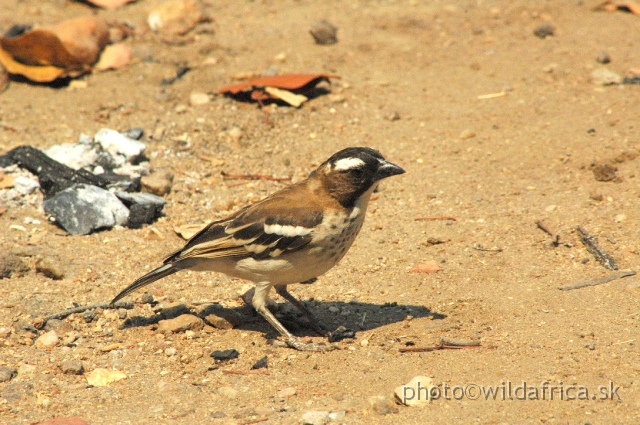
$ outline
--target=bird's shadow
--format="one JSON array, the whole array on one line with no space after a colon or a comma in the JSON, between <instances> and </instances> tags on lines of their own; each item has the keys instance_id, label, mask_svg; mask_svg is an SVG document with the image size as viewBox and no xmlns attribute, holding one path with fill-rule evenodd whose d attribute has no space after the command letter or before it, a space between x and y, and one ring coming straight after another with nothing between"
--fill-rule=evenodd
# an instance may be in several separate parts
<instances>
[{"instance_id":1,"label":"bird's shadow","mask_svg":"<svg viewBox=\"0 0 640 425\"><path fill-rule=\"evenodd\" d=\"M428 317L434 320L441 320L447 318L444 314L432 311L424 306L407 304L389 303L380 304L357 302L319 302L312 299L304 303L326 329L333 330L341 326L356 332L362 332L372 330L387 325L404 321L410 318L414 319ZM248 306L225 308L218 304L210 304L198 310L191 309L184 304L180 304L160 310L151 316L136 316L126 319L120 329L151 326L157 325L161 320L171 319L184 314L192 314L201 318L209 325L220 327L220 323L213 323L215 318L223 318L222 322L235 329L265 332L265 338L273 338L277 336L277 332L252 308ZM289 303L283 302L270 306L271 310L285 327L295 335L300 336L318 336L305 316Z\"/></svg>"}]
</instances>

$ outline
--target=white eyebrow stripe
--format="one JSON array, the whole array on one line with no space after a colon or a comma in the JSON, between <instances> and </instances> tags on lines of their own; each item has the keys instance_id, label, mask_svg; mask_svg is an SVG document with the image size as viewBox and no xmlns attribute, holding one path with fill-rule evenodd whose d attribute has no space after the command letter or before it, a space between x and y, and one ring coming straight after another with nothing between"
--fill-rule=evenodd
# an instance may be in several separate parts
<instances>
[{"instance_id":1,"label":"white eyebrow stripe","mask_svg":"<svg viewBox=\"0 0 640 425\"><path fill-rule=\"evenodd\" d=\"M352 158L354 157L350 158L345 158L338 160L335 164L335 170L341 171L342 170L347 170L359 167L365 164L364 161L358 158Z\"/></svg>"},{"instance_id":2,"label":"white eyebrow stripe","mask_svg":"<svg viewBox=\"0 0 640 425\"><path fill-rule=\"evenodd\" d=\"M306 228L302 226L282 225L275 224L269 225L265 224L264 229L265 233L270 234L274 234L283 236L288 237L303 236L311 233L311 229Z\"/></svg>"}]
</instances>

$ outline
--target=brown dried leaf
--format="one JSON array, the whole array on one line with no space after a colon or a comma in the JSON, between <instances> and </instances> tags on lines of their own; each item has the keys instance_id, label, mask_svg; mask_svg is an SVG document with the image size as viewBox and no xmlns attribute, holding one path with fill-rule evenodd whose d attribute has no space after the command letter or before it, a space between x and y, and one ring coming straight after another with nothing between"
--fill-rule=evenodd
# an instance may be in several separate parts
<instances>
[{"instance_id":1,"label":"brown dried leaf","mask_svg":"<svg viewBox=\"0 0 640 425\"><path fill-rule=\"evenodd\" d=\"M64 76L76 76L88 71L95 62L103 48L107 45L109 35L107 25L103 19L91 16L65 21L58 25L33 30L14 38L0 37L0 61L6 68L9 73L22 75L33 81L42 82L49 82Z\"/></svg>"},{"instance_id":2,"label":"brown dried leaf","mask_svg":"<svg viewBox=\"0 0 640 425\"><path fill-rule=\"evenodd\" d=\"M440 268L436 262L437 261L431 260L424 263L419 264L409 270L409 272L416 273L425 273L432 274L437 272L441 269Z\"/></svg>"},{"instance_id":3,"label":"brown dried leaf","mask_svg":"<svg viewBox=\"0 0 640 425\"><path fill-rule=\"evenodd\" d=\"M611 0L607 0L593 8L593 10L598 11L605 11L609 12L620 11L629 12L634 14L640 16L640 3L632 2L628 1L616 2Z\"/></svg>"},{"instance_id":4,"label":"brown dried leaf","mask_svg":"<svg viewBox=\"0 0 640 425\"><path fill-rule=\"evenodd\" d=\"M285 74L281 75L262 77L242 83L225 86L219 89L218 93L238 94L240 92L255 88L273 87L291 91L304 91L315 86L318 83L322 81L328 81L332 78L341 78L337 75L329 74Z\"/></svg>"},{"instance_id":5,"label":"brown dried leaf","mask_svg":"<svg viewBox=\"0 0 640 425\"><path fill-rule=\"evenodd\" d=\"M110 45L105 47L99 59L94 68L99 71L102 71L112 69L120 69L129 63L131 59L132 51L129 45L122 43Z\"/></svg>"},{"instance_id":6,"label":"brown dried leaf","mask_svg":"<svg viewBox=\"0 0 640 425\"><path fill-rule=\"evenodd\" d=\"M197 0L168 0L155 8L148 16L148 24L151 29L156 32L161 32L165 34L177 35L181 36L186 34L194 28L197 24L205 19L200 5Z\"/></svg>"},{"instance_id":7,"label":"brown dried leaf","mask_svg":"<svg viewBox=\"0 0 640 425\"><path fill-rule=\"evenodd\" d=\"M113 9L121 7L128 3L135 1L136 0L84 0L91 4L100 7L107 9Z\"/></svg>"}]
</instances>

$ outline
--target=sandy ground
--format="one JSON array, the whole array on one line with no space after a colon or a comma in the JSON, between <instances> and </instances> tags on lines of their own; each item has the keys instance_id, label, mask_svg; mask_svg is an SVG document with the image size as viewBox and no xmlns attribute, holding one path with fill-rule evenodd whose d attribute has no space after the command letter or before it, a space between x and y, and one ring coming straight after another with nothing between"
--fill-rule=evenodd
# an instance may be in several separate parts
<instances>
[{"instance_id":1,"label":"sandy ground","mask_svg":"<svg viewBox=\"0 0 640 425\"><path fill-rule=\"evenodd\" d=\"M24 22L51 23L89 13L134 24L140 33L131 41L136 59L123 70L86 76L87 88L72 89L13 82L0 97L0 153L22 144L44 148L107 128L143 127L150 135L159 125L167 128L163 140L144 138L153 169L168 169L176 175L163 218L153 225L165 240L148 228L105 231L82 237L69 237L33 208L11 209L0 216L1 251L28 249L61 263L66 276L57 282L35 272L0 281L0 326L12 331L0 340L0 364L25 372L0 386L0 424L26 424L53 417L80 416L92 424L298 423L306 411L347 412L334 423L637 423L640 419L640 293L637 276L572 291L558 291L560 285L610 274L581 244L575 226L584 226L624 270L639 267L639 163L638 107L638 85L598 86L591 79L592 70L604 67L621 74L640 66L639 17L624 13L593 12L594 1L526 2L488 1L210 2L206 8L215 21L186 45L170 45L143 29L151 1L142 0L114 11L92 10L85 4L66 1L5 0L0 15L0 31ZM21 328L36 318L79 304L104 302L183 243L172 226L209 221L282 188L285 183L223 181L220 172L257 173L301 179L336 150L353 145L373 146L408 172L385 183L354 246L342 262L313 285L300 285L293 290L332 328L342 325L357 331L357 338L336 343L342 349L328 353L303 353L264 344L276 332L236 300L245 283L211 273L175 275L148 288L160 304L181 303L199 313L202 301L217 302L244 318L233 330L207 328L194 334L159 335L152 305L140 303L143 292L131 296L137 306L125 313L138 325L122 327L126 319L106 310L88 325L79 314L64 320L80 339L48 350L34 346L35 333ZM271 126L258 106L216 96L207 106L189 106L191 92L214 92L241 72L261 73L273 66L280 72L338 73L343 78L326 87L332 94L318 97L299 108L269 107ZM386 395L419 374L442 386L553 385L589 389L588 400L550 400L549 390L537 400L498 399L439 399L420 407L397 406L397 413L382 414L369 403L369 396ZM442 337L482 340L482 348L401 354L399 347L436 345ZM339 27L337 45L318 46L308 33L309 24L321 17ZM105 387L87 387L87 375L96 368L120 369L128 378ZM608 163L618 168L615 181L596 182L591 165ZM283 308L286 324L300 337L322 341ZM240 358L218 366L209 355L213 350L237 348ZM85 376L62 374L61 364L70 358L83 361ZM172 86L159 86L184 62L195 68ZM409 273L408 268L434 259L442 269L436 274ZM552 246L550 237L535 226L541 219L568 245ZM541 40L532 33L544 21L555 26L555 35ZM269 369L245 373L261 357L268 356ZM601 400L598 386L620 387L612 398ZM456 220L414 221L423 216L453 216ZM608 66L595 61L601 50L611 55ZM34 227L46 232L44 238L30 239ZM228 135L235 126L242 131L239 140ZM24 224L26 216L40 220L42 224ZM27 232L9 228L23 224ZM200 65L211 57L216 64Z\"/></svg>"}]
</instances>

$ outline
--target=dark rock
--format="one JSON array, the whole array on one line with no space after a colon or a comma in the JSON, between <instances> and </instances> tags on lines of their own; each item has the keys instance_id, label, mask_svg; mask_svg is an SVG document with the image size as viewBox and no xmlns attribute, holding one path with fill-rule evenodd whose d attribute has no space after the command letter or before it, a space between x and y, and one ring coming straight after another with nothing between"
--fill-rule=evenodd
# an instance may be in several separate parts
<instances>
[{"instance_id":1,"label":"dark rock","mask_svg":"<svg viewBox=\"0 0 640 425\"><path fill-rule=\"evenodd\" d=\"M337 28L327 21L325 20L319 20L312 23L309 30L314 39L317 44L326 45L334 44L338 42L337 35Z\"/></svg>"},{"instance_id":2,"label":"dark rock","mask_svg":"<svg viewBox=\"0 0 640 425\"><path fill-rule=\"evenodd\" d=\"M253 370L255 369L268 368L268 356L264 356L255 363L251 368Z\"/></svg>"},{"instance_id":3,"label":"dark rock","mask_svg":"<svg viewBox=\"0 0 640 425\"><path fill-rule=\"evenodd\" d=\"M0 366L0 383L9 381L18 374L17 373L16 371L4 366Z\"/></svg>"},{"instance_id":4,"label":"dark rock","mask_svg":"<svg viewBox=\"0 0 640 425\"><path fill-rule=\"evenodd\" d=\"M153 304L155 300L152 294L145 293L142 297L140 301L144 304Z\"/></svg>"},{"instance_id":5,"label":"dark rock","mask_svg":"<svg viewBox=\"0 0 640 425\"><path fill-rule=\"evenodd\" d=\"M160 216L162 210L166 202L163 198L157 196L149 193L130 193L121 191L116 193L117 198L124 203L125 206L129 208L129 217L127 225L131 228L139 228L144 224L152 223L156 218Z\"/></svg>"},{"instance_id":6,"label":"dark rock","mask_svg":"<svg viewBox=\"0 0 640 425\"><path fill-rule=\"evenodd\" d=\"M69 359L64 361L62 365L62 370L64 374L82 375L84 372L84 368L82 362L79 360L73 359Z\"/></svg>"},{"instance_id":7,"label":"dark rock","mask_svg":"<svg viewBox=\"0 0 640 425\"><path fill-rule=\"evenodd\" d=\"M616 178L616 174L617 168L612 166L608 164L595 164L592 169L595 179L599 181L605 182L614 180Z\"/></svg>"},{"instance_id":8,"label":"dark rock","mask_svg":"<svg viewBox=\"0 0 640 425\"><path fill-rule=\"evenodd\" d=\"M140 140L144 135L144 128L134 127L122 133L125 136L131 139L136 140Z\"/></svg>"},{"instance_id":9,"label":"dark rock","mask_svg":"<svg viewBox=\"0 0 640 425\"><path fill-rule=\"evenodd\" d=\"M543 39L549 36L553 36L555 31L554 27L550 24L548 23L544 23L534 29L534 35L538 37Z\"/></svg>"},{"instance_id":10,"label":"dark rock","mask_svg":"<svg viewBox=\"0 0 640 425\"><path fill-rule=\"evenodd\" d=\"M92 322L95 319L96 315L94 312L90 311L85 311L82 316L85 322L88 323Z\"/></svg>"},{"instance_id":11,"label":"dark rock","mask_svg":"<svg viewBox=\"0 0 640 425\"><path fill-rule=\"evenodd\" d=\"M328 339L329 342L336 342L340 341L344 339L355 339L355 331L348 329L343 326L339 326L337 329L329 334Z\"/></svg>"},{"instance_id":12,"label":"dark rock","mask_svg":"<svg viewBox=\"0 0 640 425\"><path fill-rule=\"evenodd\" d=\"M119 201L117 197L108 191L95 186L79 184L68 188L44 201L43 205L46 212L55 218L56 222L69 233L73 235L85 235L102 228L110 228L116 225L125 225L129 217L129 210Z\"/></svg>"},{"instance_id":13,"label":"dark rock","mask_svg":"<svg viewBox=\"0 0 640 425\"><path fill-rule=\"evenodd\" d=\"M30 270L30 267L19 257L13 254L9 253L5 253L0 256L0 279L7 278L18 277L22 276Z\"/></svg>"},{"instance_id":14,"label":"dark rock","mask_svg":"<svg viewBox=\"0 0 640 425\"><path fill-rule=\"evenodd\" d=\"M240 357L239 356L239 352L235 349L231 348L233 349L221 350L216 350L209 355L216 360L219 361L226 361Z\"/></svg>"}]
</instances>

